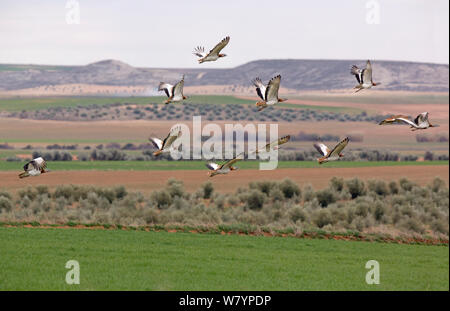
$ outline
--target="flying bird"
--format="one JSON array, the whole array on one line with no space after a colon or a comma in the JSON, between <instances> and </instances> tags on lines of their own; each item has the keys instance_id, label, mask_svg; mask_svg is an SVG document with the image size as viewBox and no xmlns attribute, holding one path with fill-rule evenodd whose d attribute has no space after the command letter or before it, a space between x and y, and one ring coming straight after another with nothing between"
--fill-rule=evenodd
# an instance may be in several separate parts
<instances>
[{"instance_id":1,"label":"flying bird","mask_svg":"<svg viewBox=\"0 0 450 311\"><path fill-rule=\"evenodd\" d=\"M184 74L182 78L179 82L174 85L168 84L170 83L160 82L159 86L158 91L164 91L168 98L168 100L164 104L168 104L172 102L178 102L187 99L187 97L183 95L184 79Z\"/></svg>"},{"instance_id":2,"label":"flying bird","mask_svg":"<svg viewBox=\"0 0 450 311\"><path fill-rule=\"evenodd\" d=\"M412 121L408 117L403 115L396 115L386 119L380 122L379 125L392 124L397 123L401 123L409 125L412 131L424 129L426 129L430 127L437 127L440 125L434 125L429 122L428 117L429 113L428 112L424 112L420 114Z\"/></svg>"},{"instance_id":3,"label":"flying bird","mask_svg":"<svg viewBox=\"0 0 450 311\"><path fill-rule=\"evenodd\" d=\"M31 176L37 176L51 171L47 169L47 166L46 161L41 157L39 157L32 160L25 164L23 168L24 172L20 174L19 173L19 178L23 178Z\"/></svg>"},{"instance_id":4,"label":"flying bird","mask_svg":"<svg viewBox=\"0 0 450 311\"><path fill-rule=\"evenodd\" d=\"M376 86L382 84L373 82L372 77L372 66L370 60L368 60L367 63L366 68L362 69L358 68L357 66L353 65L351 69L351 74L355 75L357 82L358 80L358 85L353 88L356 89L355 93L358 92L363 89L369 89L373 86Z\"/></svg>"},{"instance_id":5,"label":"flying bird","mask_svg":"<svg viewBox=\"0 0 450 311\"><path fill-rule=\"evenodd\" d=\"M209 176L212 177L219 174L227 174L231 171L239 169L237 167L233 166L236 162L242 160L244 157L244 153L241 153L234 158L225 162L224 163L220 165L216 163L212 162L206 163L206 167L212 171L209 172Z\"/></svg>"},{"instance_id":6,"label":"flying bird","mask_svg":"<svg viewBox=\"0 0 450 311\"><path fill-rule=\"evenodd\" d=\"M258 111L260 111L271 105L273 105L279 102L283 102L288 99L281 99L278 97L278 93L280 85L281 79L281 75L277 75L270 80L266 87L258 77L252 81L256 89L258 96L263 100L256 103L257 108L258 106Z\"/></svg>"},{"instance_id":7,"label":"flying bird","mask_svg":"<svg viewBox=\"0 0 450 311\"><path fill-rule=\"evenodd\" d=\"M204 47L199 47L195 48L193 54L199 57L198 61L200 64L204 62L216 61L218 59L227 55L225 54L221 54L220 51L228 44L230 40L229 36L226 37L213 48L213 49L208 52L210 53L205 53L205 51Z\"/></svg>"},{"instance_id":8,"label":"flying bird","mask_svg":"<svg viewBox=\"0 0 450 311\"><path fill-rule=\"evenodd\" d=\"M321 164L331 161L335 161L342 157L343 157L342 151L347 145L349 141L349 137L347 137L340 142L331 150L325 145L322 143L315 143L314 146L318 151L320 153L324 156L318 159L318 163Z\"/></svg>"},{"instance_id":9,"label":"flying bird","mask_svg":"<svg viewBox=\"0 0 450 311\"><path fill-rule=\"evenodd\" d=\"M270 152L272 150L277 150L281 147L279 146L286 143L290 140L290 135L287 135L282 137L277 140L270 143L266 144L266 146L260 149L255 151L257 154L264 151L266 152Z\"/></svg>"},{"instance_id":10,"label":"flying bird","mask_svg":"<svg viewBox=\"0 0 450 311\"><path fill-rule=\"evenodd\" d=\"M182 131L181 131L180 127L176 127L172 129L171 130L167 136L163 141L157 138L149 138L149 140L154 146L154 147L158 149L157 151L152 154L155 156L157 156L163 153L165 153L170 152L173 148L172 144L173 144L176 139L181 136Z\"/></svg>"}]
</instances>

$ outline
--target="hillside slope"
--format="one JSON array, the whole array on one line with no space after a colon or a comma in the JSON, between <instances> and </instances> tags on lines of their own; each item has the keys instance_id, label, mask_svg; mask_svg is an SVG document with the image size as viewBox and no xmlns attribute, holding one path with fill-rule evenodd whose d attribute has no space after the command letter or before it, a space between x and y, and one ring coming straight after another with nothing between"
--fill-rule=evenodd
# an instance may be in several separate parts
<instances>
[{"instance_id":1,"label":"hillside slope","mask_svg":"<svg viewBox=\"0 0 450 311\"><path fill-rule=\"evenodd\" d=\"M277 74L281 74L283 87L295 90L330 90L351 88L356 84L356 80L349 73L351 65L365 66L365 60L302 60L288 59L286 60L257 60L231 69L204 69L200 67L193 69L136 68L117 60L106 60L83 66L70 66L0 65L0 90L15 90L50 85L75 84L79 83L99 85L109 85L126 86L147 85L156 87L161 80L176 82L182 74L186 74L186 85L224 85L251 86L251 80L258 76L265 81ZM374 81L383 83L376 89L393 90L422 91L430 91L449 92L449 66L440 64L388 61L378 61L373 61Z\"/></svg>"}]
</instances>

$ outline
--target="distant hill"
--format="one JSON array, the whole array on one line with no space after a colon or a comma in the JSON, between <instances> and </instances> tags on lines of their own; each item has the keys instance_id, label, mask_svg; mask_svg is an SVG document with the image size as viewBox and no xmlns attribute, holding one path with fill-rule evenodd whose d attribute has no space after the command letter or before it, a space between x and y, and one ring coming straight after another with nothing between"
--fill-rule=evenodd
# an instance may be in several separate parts
<instances>
[{"instance_id":1,"label":"distant hill","mask_svg":"<svg viewBox=\"0 0 450 311\"><path fill-rule=\"evenodd\" d=\"M77 84L78 83L100 85L129 86L144 85L156 88L160 81L176 82L182 74L186 74L186 85L192 86L207 85L220 85L251 86L251 80L258 76L265 82L277 74L282 74L282 87L297 90L331 90L352 88L356 83L355 78L349 74L351 65L365 66L365 60L305 60L287 59L285 60L258 60L230 69L203 69L200 64L198 68L176 69L152 68L137 68L116 60L106 60L82 66L5 65L0 64L0 90L15 90L50 85ZM392 90L449 92L449 65L423 63L373 60L372 64L374 72L374 81L383 83L376 89Z\"/></svg>"}]
</instances>

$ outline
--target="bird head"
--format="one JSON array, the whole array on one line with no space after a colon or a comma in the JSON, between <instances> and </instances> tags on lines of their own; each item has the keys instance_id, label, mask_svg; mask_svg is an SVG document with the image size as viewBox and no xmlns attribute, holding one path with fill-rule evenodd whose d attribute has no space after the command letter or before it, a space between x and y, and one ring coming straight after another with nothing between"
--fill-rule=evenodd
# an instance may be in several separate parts
<instances>
[{"instance_id":1,"label":"bird head","mask_svg":"<svg viewBox=\"0 0 450 311\"><path fill-rule=\"evenodd\" d=\"M340 157L344 157L344 154L340 153L339 156Z\"/></svg>"},{"instance_id":2,"label":"bird head","mask_svg":"<svg viewBox=\"0 0 450 311\"><path fill-rule=\"evenodd\" d=\"M232 166L230 168L231 172L233 170L237 170L240 168Z\"/></svg>"},{"instance_id":3,"label":"bird head","mask_svg":"<svg viewBox=\"0 0 450 311\"><path fill-rule=\"evenodd\" d=\"M225 54L218 54L219 57L224 57L228 55Z\"/></svg>"}]
</instances>

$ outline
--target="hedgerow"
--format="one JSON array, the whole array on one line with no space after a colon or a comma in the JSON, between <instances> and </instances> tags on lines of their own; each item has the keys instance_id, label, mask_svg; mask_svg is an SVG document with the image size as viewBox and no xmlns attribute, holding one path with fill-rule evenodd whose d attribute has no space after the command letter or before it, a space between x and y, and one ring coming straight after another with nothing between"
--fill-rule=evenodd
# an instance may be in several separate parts
<instances>
[{"instance_id":1,"label":"hedgerow","mask_svg":"<svg viewBox=\"0 0 450 311\"><path fill-rule=\"evenodd\" d=\"M392 232L392 234L427 235L448 238L449 232L449 187L443 180L436 178L429 185L420 186L404 178L387 183L380 180L372 180L365 182L357 178L347 180L332 177L327 188L315 190L308 184L301 187L289 179L278 181L258 181L250 183L248 187L240 188L234 193L218 193L210 182L203 184L199 190L193 193L186 192L182 182L174 179L169 180L164 189L154 191L147 196L137 192L131 192L122 186L111 188L101 188L89 186L62 185L50 190L47 186L28 187L21 189L14 194L0 189L0 222L36 222L54 224L74 223L93 224L100 223L112 225L133 226L149 225L212 226L225 226L244 229L253 228L260 230L323 230L331 232L347 231L374 232Z\"/></svg>"}]
</instances>

